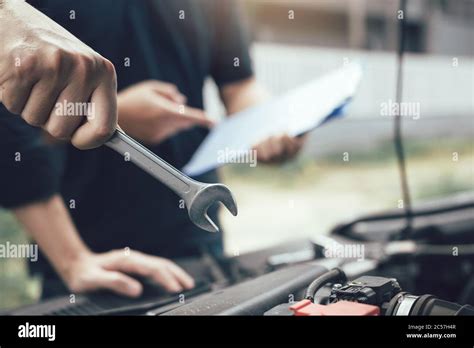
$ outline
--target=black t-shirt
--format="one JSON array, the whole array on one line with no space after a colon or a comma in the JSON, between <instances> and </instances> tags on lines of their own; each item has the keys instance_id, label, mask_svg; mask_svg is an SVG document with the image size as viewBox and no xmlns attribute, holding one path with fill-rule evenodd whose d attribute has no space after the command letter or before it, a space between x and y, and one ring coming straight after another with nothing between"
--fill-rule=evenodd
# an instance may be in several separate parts
<instances>
[{"instance_id":1,"label":"black t-shirt","mask_svg":"<svg viewBox=\"0 0 474 348\"><path fill-rule=\"evenodd\" d=\"M177 257L193 254L206 244L216 252L221 250L222 235L201 231L191 223L177 196L170 190L118 154L105 147L82 152L69 145L48 145L42 140L41 131L28 126L21 118L10 114L0 105L0 205L9 208L44 199L56 193L61 194L83 239L90 248L97 252L126 247L165 257ZM250 77L252 72L248 49L248 40L240 22L239 9L232 0L146 0L142 1L120 0L41 0L30 2L94 49L114 63L117 71L119 90L144 80L153 79L171 82L187 97L189 106L203 108L203 83L209 77L213 78L218 86ZM207 129L195 128L183 132L152 148L154 152L178 168L184 166L207 134ZM54 277L53 272L43 256L32 268L40 271L47 277ZM203 181L214 182L219 179L214 171L197 178ZM212 209L210 216L216 221L217 209ZM234 65L234 58L239 58L239 66Z\"/></svg>"}]
</instances>

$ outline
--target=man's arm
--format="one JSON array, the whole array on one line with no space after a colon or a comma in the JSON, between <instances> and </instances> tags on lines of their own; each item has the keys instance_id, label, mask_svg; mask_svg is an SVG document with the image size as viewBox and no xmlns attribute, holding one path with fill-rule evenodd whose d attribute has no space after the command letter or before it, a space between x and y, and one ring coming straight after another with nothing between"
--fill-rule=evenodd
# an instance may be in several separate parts
<instances>
[{"instance_id":1,"label":"man's arm","mask_svg":"<svg viewBox=\"0 0 474 348\"><path fill-rule=\"evenodd\" d=\"M215 7L215 14L212 18L216 29L214 45L212 55L211 75L219 88L220 94L228 113L232 114L265 101L269 97L269 93L257 82L254 76L249 49L249 36L243 21L241 7L236 1L218 1ZM257 159L262 162L270 163L279 162L294 157L303 145L304 138L293 138L282 134L270 138L254 146L257 151Z\"/></svg>"},{"instance_id":2,"label":"man's arm","mask_svg":"<svg viewBox=\"0 0 474 348\"><path fill-rule=\"evenodd\" d=\"M134 297L140 295L142 288L141 284L127 274L138 274L152 279L171 292L177 292L194 287L193 279L178 266L169 260L157 257L146 255L136 251L117 250L101 254L92 253L83 242L80 237L61 198L57 195L46 201L31 204L12 210L19 221L37 242L63 280L72 292L83 292L102 288L111 290L121 294Z\"/></svg>"},{"instance_id":3,"label":"man's arm","mask_svg":"<svg viewBox=\"0 0 474 348\"><path fill-rule=\"evenodd\" d=\"M229 115L240 111L263 102L270 98L268 91L259 84L254 77L253 77L225 85L220 90L222 100Z\"/></svg>"},{"instance_id":4,"label":"man's arm","mask_svg":"<svg viewBox=\"0 0 474 348\"><path fill-rule=\"evenodd\" d=\"M24 120L31 125L41 127L56 138L71 140L76 147L83 149L97 147L107 140L116 128L117 120L116 93L116 79L114 65L49 18L22 0L0 0L0 100L11 113L21 115ZM88 115L87 111L77 115L65 115L60 106L70 103L78 105L91 102Z\"/></svg>"}]
</instances>

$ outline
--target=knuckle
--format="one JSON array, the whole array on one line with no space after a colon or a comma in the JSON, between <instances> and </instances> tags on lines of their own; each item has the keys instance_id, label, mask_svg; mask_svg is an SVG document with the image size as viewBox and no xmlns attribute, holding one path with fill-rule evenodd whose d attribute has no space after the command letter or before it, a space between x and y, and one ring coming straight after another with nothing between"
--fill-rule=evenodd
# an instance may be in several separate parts
<instances>
[{"instance_id":1,"label":"knuckle","mask_svg":"<svg viewBox=\"0 0 474 348\"><path fill-rule=\"evenodd\" d=\"M114 65L111 61L105 58L101 57L100 58L100 64L97 65L99 65L101 70L105 75L110 77L111 78L115 79L115 75L116 73Z\"/></svg>"},{"instance_id":2,"label":"knuckle","mask_svg":"<svg viewBox=\"0 0 474 348\"><path fill-rule=\"evenodd\" d=\"M70 74L73 65L75 61L74 58L75 58L73 54L61 48L53 48L50 54L51 58L50 59L50 63L49 67L50 73L54 74L54 76L58 77L65 74Z\"/></svg>"},{"instance_id":3,"label":"knuckle","mask_svg":"<svg viewBox=\"0 0 474 348\"><path fill-rule=\"evenodd\" d=\"M95 67L96 64L94 59L92 56L84 55L80 55L76 57L75 62L76 69L78 73L86 77L94 73Z\"/></svg>"},{"instance_id":4,"label":"knuckle","mask_svg":"<svg viewBox=\"0 0 474 348\"><path fill-rule=\"evenodd\" d=\"M169 268L173 267L176 264L170 260L166 259L162 259L157 261L161 262L164 267Z\"/></svg>"},{"instance_id":5,"label":"knuckle","mask_svg":"<svg viewBox=\"0 0 474 348\"><path fill-rule=\"evenodd\" d=\"M114 249L110 251L106 254L113 255L122 255L124 253L124 249Z\"/></svg>"},{"instance_id":6,"label":"knuckle","mask_svg":"<svg viewBox=\"0 0 474 348\"><path fill-rule=\"evenodd\" d=\"M132 249L130 249L129 254L132 258L140 257L144 254L140 252L140 251Z\"/></svg>"},{"instance_id":7,"label":"knuckle","mask_svg":"<svg viewBox=\"0 0 474 348\"><path fill-rule=\"evenodd\" d=\"M161 86L171 92L177 92L178 90L177 86L174 84L167 82L163 82L162 81Z\"/></svg>"},{"instance_id":8,"label":"knuckle","mask_svg":"<svg viewBox=\"0 0 474 348\"><path fill-rule=\"evenodd\" d=\"M148 278L152 278L155 274L155 272L153 270L143 266L144 265L135 265L135 269L136 273L141 274L143 277Z\"/></svg>"},{"instance_id":9,"label":"knuckle","mask_svg":"<svg viewBox=\"0 0 474 348\"><path fill-rule=\"evenodd\" d=\"M48 53L47 62L42 66L42 70L41 72L43 75L55 77L59 75L64 65L67 53L60 48L52 48Z\"/></svg>"},{"instance_id":10,"label":"knuckle","mask_svg":"<svg viewBox=\"0 0 474 348\"><path fill-rule=\"evenodd\" d=\"M115 69L114 65L111 61L107 59L103 59L103 63L105 71L111 74L115 74Z\"/></svg>"},{"instance_id":11,"label":"knuckle","mask_svg":"<svg viewBox=\"0 0 474 348\"><path fill-rule=\"evenodd\" d=\"M42 122L40 117L36 116L36 114L24 113L21 115L25 122L30 125L36 127L40 127L44 125L44 123Z\"/></svg>"},{"instance_id":12,"label":"knuckle","mask_svg":"<svg viewBox=\"0 0 474 348\"><path fill-rule=\"evenodd\" d=\"M115 249L103 254L108 261L114 264L118 263L116 262L121 262L124 258L125 260L125 254L123 250L121 249Z\"/></svg>"},{"instance_id":13,"label":"knuckle","mask_svg":"<svg viewBox=\"0 0 474 348\"><path fill-rule=\"evenodd\" d=\"M126 285L126 281L119 276L118 274L115 274L111 276L111 284L115 287L119 288L124 286Z\"/></svg>"},{"instance_id":14,"label":"knuckle","mask_svg":"<svg viewBox=\"0 0 474 348\"><path fill-rule=\"evenodd\" d=\"M12 101L7 100L3 100L2 103L6 109L7 110L11 113L14 114L18 114L20 110L18 110L18 109Z\"/></svg>"},{"instance_id":15,"label":"knuckle","mask_svg":"<svg viewBox=\"0 0 474 348\"><path fill-rule=\"evenodd\" d=\"M73 146L80 150L85 150L90 148L89 142L86 142L82 141L72 138L71 142Z\"/></svg>"},{"instance_id":16,"label":"knuckle","mask_svg":"<svg viewBox=\"0 0 474 348\"><path fill-rule=\"evenodd\" d=\"M59 71L64 62L66 58L66 55L64 51L58 48L54 48L50 54L50 58L49 60L50 64L49 66L51 70L55 71Z\"/></svg>"},{"instance_id":17,"label":"knuckle","mask_svg":"<svg viewBox=\"0 0 474 348\"><path fill-rule=\"evenodd\" d=\"M115 68L113 64L113 63L108 60L105 59L104 63L104 67L106 78L109 79L110 83L110 85L113 89L117 89L117 77Z\"/></svg>"},{"instance_id":18,"label":"knuckle","mask_svg":"<svg viewBox=\"0 0 474 348\"><path fill-rule=\"evenodd\" d=\"M3 99L1 102L8 111L14 114L17 114L22 111L17 109L20 109L16 106L17 104L15 99L14 96L7 94L6 90L3 94Z\"/></svg>"},{"instance_id":19,"label":"knuckle","mask_svg":"<svg viewBox=\"0 0 474 348\"><path fill-rule=\"evenodd\" d=\"M152 273L155 278L159 281L164 281L165 278L166 280L167 271L164 267L160 266L157 266L153 271Z\"/></svg>"},{"instance_id":20,"label":"knuckle","mask_svg":"<svg viewBox=\"0 0 474 348\"><path fill-rule=\"evenodd\" d=\"M107 139L111 137L115 129L115 127L108 125L98 124L94 126L93 130L93 134L96 139Z\"/></svg>"},{"instance_id":21,"label":"knuckle","mask_svg":"<svg viewBox=\"0 0 474 348\"><path fill-rule=\"evenodd\" d=\"M121 249L120 252L121 256L126 259L129 260L135 260L138 255L138 252L132 249Z\"/></svg>"},{"instance_id":22,"label":"knuckle","mask_svg":"<svg viewBox=\"0 0 474 348\"><path fill-rule=\"evenodd\" d=\"M63 139L68 138L69 136L67 129L60 124L53 124L55 125L47 126L46 128L47 132L51 135L56 138Z\"/></svg>"}]
</instances>

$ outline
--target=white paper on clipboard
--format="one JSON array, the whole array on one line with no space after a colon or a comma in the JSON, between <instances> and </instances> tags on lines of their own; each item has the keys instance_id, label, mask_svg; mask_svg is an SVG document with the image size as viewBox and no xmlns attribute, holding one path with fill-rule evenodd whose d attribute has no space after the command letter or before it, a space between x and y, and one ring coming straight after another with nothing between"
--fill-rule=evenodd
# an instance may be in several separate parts
<instances>
[{"instance_id":1,"label":"white paper on clipboard","mask_svg":"<svg viewBox=\"0 0 474 348\"><path fill-rule=\"evenodd\" d=\"M351 64L323 76L260 105L247 109L230 116L215 126L197 150L188 164L184 166L183 171L190 176L195 176L201 174L225 164L219 153L225 150L240 153L250 150L253 146L273 135L287 134L291 136L295 136L304 133L321 125L330 114L354 95L362 75L362 67L358 64Z\"/></svg>"}]
</instances>

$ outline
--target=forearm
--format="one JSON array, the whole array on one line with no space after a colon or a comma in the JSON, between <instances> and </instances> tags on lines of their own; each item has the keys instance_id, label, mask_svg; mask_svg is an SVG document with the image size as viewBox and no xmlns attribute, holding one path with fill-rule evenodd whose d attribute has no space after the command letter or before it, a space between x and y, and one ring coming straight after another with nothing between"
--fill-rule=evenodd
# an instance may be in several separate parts
<instances>
[{"instance_id":1,"label":"forearm","mask_svg":"<svg viewBox=\"0 0 474 348\"><path fill-rule=\"evenodd\" d=\"M45 202L32 204L14 210L15 215L25 228L35 239L71 292L78 293L102 289L108 289L123 295L135 297L141 294L142 290L141 284L126 273L134 273L153 280L171 292L176 293L194 286L192 278L183 270L171 261L154 256L146 255L136 251L125 253L121 249L100 254L92 253L86 246L81 239L61 198L57 195Z\"/></svg>"},{"instance_id":2,"label":"forearm","mask_svg":"<svg viewBox=\"0 0 474 348\"><path fill-rule=\"evenodd\" d=\"M221 96L228 114L230 115L263 102L271 96L266 89L260 84L259 84L255 78L251 78L224 86L221 90Z\"/></svg>"},{"instance_id":3,"label":"forearm","mask_svg":"<svg viewBox=\"0 0 474 348\"><path fill-rule=\"evenodd\" d=\"M4 43L9 37L3 35L14 30L19 29L11 25L20 18L25 16L21 14L27 11L24 9L32 7L24 0L0 0L0 32Z\"/></svg>"},{"instance_id":4,"label":"forearm","mask_svg":"<svg viewBox=\"0 0 474 348\"><path fill-rule=\"evenodd\" d=\"M44 202L33 203L13 210L14 214L27 231L35 240L53 265L58 273L63 277L67 275L69 265L74 261L85 255L89 254L90 251L81 239L67 210L61 198L57 195Z\"/></svg>"},{"instance_id":5,"label":"forearm","mask_svg":"<svg viewBox=\"0 0 474 348\"><path fill-rule=\"evenodd\" d=\"M3 44L0 48L6 51L1 53L5 54L19 46L23 48L27 48L36 43L30 42L31 36L30 30L57 32L67 38L75 40L75 37L58 24L39 11L24 0L0 0L0 32ZM64 45L67 43L58 40L58 44Z\"/></svg>"}]
</instances>

